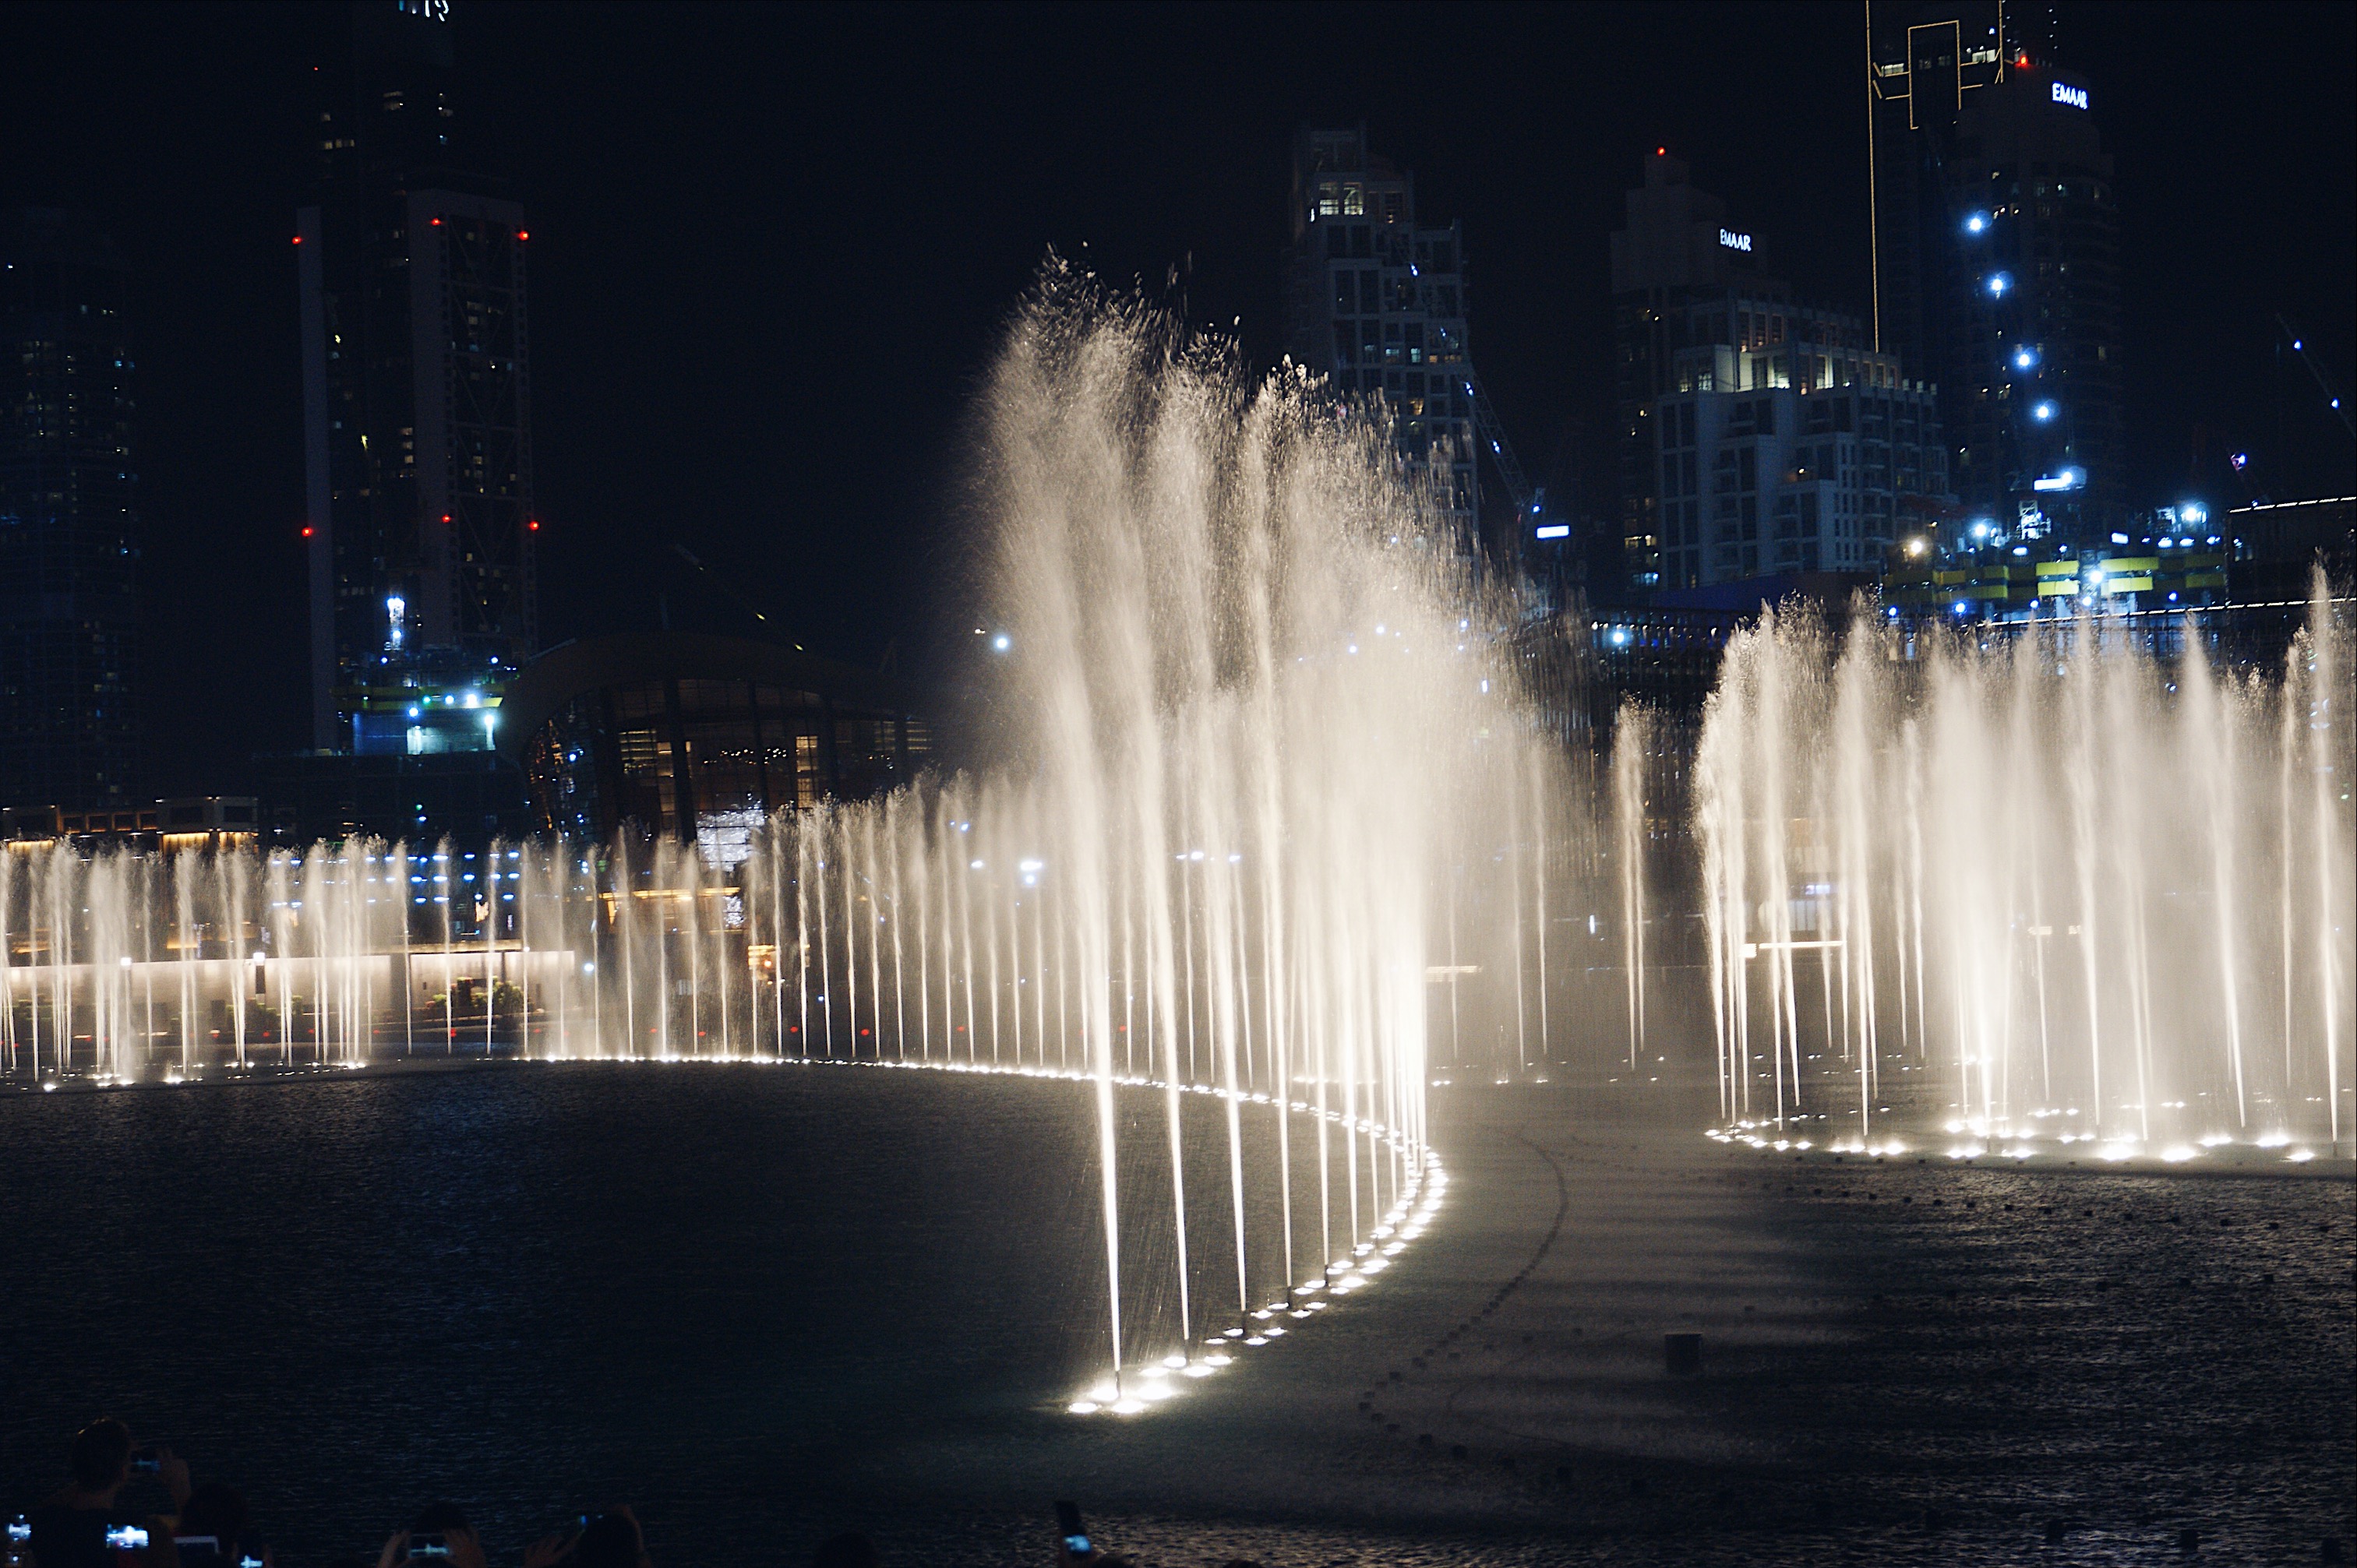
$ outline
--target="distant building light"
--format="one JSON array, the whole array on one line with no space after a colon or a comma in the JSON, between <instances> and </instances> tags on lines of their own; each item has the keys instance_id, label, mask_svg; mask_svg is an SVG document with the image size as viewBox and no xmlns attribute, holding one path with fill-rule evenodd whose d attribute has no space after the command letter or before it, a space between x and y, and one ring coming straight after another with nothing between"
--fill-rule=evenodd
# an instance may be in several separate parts
<instances>
[{"instance_id":1,"label":"distant building light","mask_svg":"<svg viewBox=\"0 0 2357 1568\"><path fill-rule=\"evenodd\" d=\"M2179 516L2181 521L2191 523L2200 523L2207 521L2206 505L2198 501L2189 501L2179 507Z\"/></svg>"},{"instance_id":2,"label":"distant building light","mask_svg":"<svg viewBox=\"0 0 2357 1568\"><path fill-rule=\"evenodd\" d=\"M2051 102L2083 111L2089 109L2089 96L2086 88L2070 86L2060 81L2051 84L2050 94Z\"/></svg>"},{"instance_id":3,"label":"distant building light","mask_svg":"<svg viewBox=\"0 0 2357 1568\"><path fill-rule=\"evenodd\" d=\"M1011 649L1011 639L1007 634L1000 633L991 639L991 645L996 651L1004 652Z\"/></svg>"},{"instance_id":4,"label":"distant building light","mask_svg":"<svg viewBox=\"0 0 2357 1568\"><path fill-rule=\"evenodd\" d=\"M2039 478L2033 480L2033 490L2045 492L2066 491L2080 488L2084 482L2083 470L2071 467L2053 476Z\"/></svg>"},{"instance_id":5,"label":"distant building light","mask_svg":"<svg viewBox=\"0 0 2357 1568\"><path fill-rule=\"evenodd\" d=\"M2129 542L2127 534L2115 532L2110 534L2110 540L2112 543L2124 545Z\"/></svg>"},{"instance_id":6,"label":"distant building light","mask_svg":"<svg viewBox=\"0 0 2357 1568\"><path fill-rule=\"evenodd\" d=\"M1987 227L1989 220L1986 214L1980 212L1975 212L1968 216L1964 221L1964 228L1967 232L1976 234L1983 232Z\"/></svg>"},{"instance_id":7,"label":"distant building light","mask_svg":"<svg viewBox=\"0 0 2357 1568\"><path fill-rule=\"evenodd\" d=\"M2053 419L2057 411L2054 403L2050 401L2041 401L2034 406L2032 412L2035 418L2041 422L2048 422Z\"/></svg>"},{"instance_id":8,"label":"distant building light","mask_svg":"<svg viewBox=\"0 0 2357 1568\"><path fill-rule=\"evenodd\" d=\"M2009 274L1998 273L1989 275L1986 285L1988 293L1993 296L2001 296L2013 285Z\"/></svg>"},{"instance_id":9,"label":"distant building light","mask_svg":"<svg viewBox=\"0 0 2357 1568\"><path fill-rule=\"evenodd\" d=\"M1548 524L1537 527L1534 532L1534 538L1540 540L1566 539L1571 530L1567 524Z\"/></svg>"},{"instance_id":10,"label":"distant building light","mask_svg":"<svg viewBox=\"0 0 2357 1568\"><path fill-rule=\"evenodd\" d=\"M2245 468L2248 463L2248 454L2242 452L2236 452L2230 456L2231 467L2239 473Z\"/></svg>"},{"instance_id":11,"label":"distant building light","mask_svg":"<svg viewBox=\"0 0 2357 1568\"><path fill-rule=\"evenodd\" d=\"M2037 355L2031 350L2025 348L2017 349L2014 359L2014 363L2017 369L2029 370L2037 363Z\"/></svg>"}]
</instances>

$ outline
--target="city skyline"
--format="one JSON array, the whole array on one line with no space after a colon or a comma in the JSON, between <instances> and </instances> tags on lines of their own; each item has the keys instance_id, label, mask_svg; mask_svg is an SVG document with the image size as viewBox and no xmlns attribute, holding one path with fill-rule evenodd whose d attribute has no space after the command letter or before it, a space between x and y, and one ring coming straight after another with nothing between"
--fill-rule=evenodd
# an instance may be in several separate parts
<instances>
[{"instance_id":1,"label":"city skyline","mask_svg":"<svg viewBox=\"0 0 2357 1568\"><path fill-rule=\"evenodd\" d=\"M859 661L923 660L922 637L964 606L955 526L967 401L1008 311L1049 248L1160 297L1174 272L1194 323L1234 331L1256 364L1281 351L1287 149L1303 124L1368 124L1371 145L1415 175L1423 222L1461 225L1481 374L1533 478L1600 518L1612 505L1608 238L1643 156L1665 145L1758 235L1763 263L1810 299L1857 309L1868 298L1863 48L1854 7L1662 8L1607 14L1352 12L1133 11L1090 28L1073 12L921 13L914 35L856 13L825 13L811 37L759 12L594 10L554 30L529 10L458 6L453 19L463 100L534 224L535 454L542 501L544 641L654 618L650 571L682 542L796 639ZM141 288L143 461L157 793L243 772L247 756L307 743L299 321L289 216L307 193L300 74L342 13L262 8L205 12L15 12L9 58L50 65L14 96L5 201L86 208L122 237ZM2276 469L2257 480L2278 496L2345 487L2349 456L2272 348L2277 312L2297 322L2347 385L2349 141L2328 91L2302 89L2347 56L2348 14L2314 7L2238 14L2237 48L2214 48L2200 14L2136 21L2115 10L2063 9L2057 54L2102 90L2104 146L2121 162L2132 500L2150 505L2193 469L2197 444L2246 443ZM1122 61L1145 40L1171 66L1129 91ZM1006 86L1028 72L1059 84L1046 98ZM1778 147L1826 148L1805 167Z\"/></svg>"}]
</instances>

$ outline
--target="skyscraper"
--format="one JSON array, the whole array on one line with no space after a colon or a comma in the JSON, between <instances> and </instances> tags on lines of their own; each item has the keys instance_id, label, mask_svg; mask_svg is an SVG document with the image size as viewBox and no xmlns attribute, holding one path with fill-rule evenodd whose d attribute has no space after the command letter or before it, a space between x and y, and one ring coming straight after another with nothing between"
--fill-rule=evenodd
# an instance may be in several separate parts
<instances>
[{"instance_id":1,"label":"skyscraper","mask_svg":"<svg viewBox=\"0 0 2357 1568\"><path fill-rule=\"evenodd\" d=\"M1611 235L1623 558L1634 587L1695 588L1755 576L1876 569L1892 541L1931 523L1953 502L1932 388L1905 375L1898 356L1874 351L1861 315L1795 301L1790 285L1760 269L1755 234L1730 222L1724 201L1690 185L1686 166L1660 147L1645 159L1643 186L1628 193L1626 227Z\"/></svg>"},{"instance_id":2,"label":"skyscraper","mask_svg":"<svg viewBox=\"0 0 2357 1568\"><path fill-rule=\"evenodd\" d=\"M128 268L109 240L78 214L35 208L0 216L0 804L88 809L129 802L138 783L140 726L135 710L138 618L136 478L132 446L134 360L126 315Z\"/></svg>"},{"instance_id":3,"label":"skyscraper","mask_svg":"<svg viewBox=\"0 0 2357 1568\"><path fill-rule=\"evenodd\" d=\"M1995 3L1875 6L1869 38L1877 341L1940 388L1955 483L1968 514L1999 531L2072 536L2109 526L2125 503L2119 219L2113 166L2096 131L2100 95L2084 79L2043 59L2043 45L2017 35L2018 10Z\"/></svg>"},{"instance_id":4,"label":"skyscraper","mask_svg":"<svg viewBox=\"0 0 2357 1568\"><path fill-rule=\"evenodd\" d=\"M353 7L350 59L317 66L310 131L317 168L317 199L296 214L296 245L302 314L314 746L359 752L488 749L496 706L482 696L534 650L536 624L523 210L454 151L453 58L447 0L390 0ZM441 724L464 693L468 719Z\"/></svg>"},{"instance_id":5,"label":"skyscraper","mask_svg":"<svg viewBox=\"0 0 2357 1568\"><path fill-rule=\"evenodd\" d=\"M1303 128L1295 140L1291 191L1291 242L1286 253L1286 348L1294 361L1327 375L1335 391L1385 399L1394 413L1398 446L1412 473L1432 478L1449 522L1468 543L1475 537L1480 500L1472 446L1477 387L1468 355L1461 236L1458 225L1422 226L1417 221L1413 176L1367 151L1364 126L1345 130Z\"/></svg>"}]
</instances>

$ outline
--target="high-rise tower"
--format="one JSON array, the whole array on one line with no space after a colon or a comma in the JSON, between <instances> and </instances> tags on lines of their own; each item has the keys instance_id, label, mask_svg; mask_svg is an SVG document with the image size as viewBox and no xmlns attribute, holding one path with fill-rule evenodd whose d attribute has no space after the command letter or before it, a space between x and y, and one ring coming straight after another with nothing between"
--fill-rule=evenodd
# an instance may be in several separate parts
<instances>
[{"instance_id":1,"label":"high-rise tower","mask_svg":"<svg viewBox=\"0 0 2357 1568\"><path fill-rule=\"evenodd\" d=\"M314 745L322 749L407 752L488 748L479 694L463 722L436 724L457 693L496 683L536 647L524 212L454 152L453 61L448 0L383 0L352 7L350 59L319 65L310 129L317 167L317 200L297 212L296 243L302 313Z\"/></svg>"},{"instance_id":2,"label":"high-rise tower","mask_svg":"<svg viewBox=\"0 0 2357 1568\"><path fill-rule=\"evenodd\" d=\"M37 208L0 215L0 805L86 809L129 803L137 788L140 724L135 709L139 629L132 379L135 368L126 312L128 269L108 239L76 214Z\"/></svg>"},{"instance_id":3,"label":"high-rise tower","mask_svg":"<svg viewBox=\"0 0 2357 1568\"><path fill-rule=\"evenodd\" d=\"M1291 241L1286 256L1286 349L1296 362L1327 375L1335 390L1388 401L1400 449L1413 474L1432 476L1451 523L1469 545L1474 538L1480 504L1472 443L1476 384L1468 356L1460 228L1418 225L1413 177L1367 150L1364 125L1350 130L1303 129L1295 139L1291 196Z\"/></svg>"},{"instance_id":4,"label":"high-rise tower","mask_svg":"<svg viewBox=\"0 0 2357 1568\"><path fill-rule=\"evenodd\" d=\"M1627 195L1627 225L1611 235L1623 559L1634 587L1684 589L1763 576L1875 569L1892 541L1934 523L1952 503L1931 388L1904 375L1898 356L1871 349L1866 322L1854 311L1797 302L1788 284L1761 271L1753 231L1730 221L1722 200L1689 184L1686 165L1658 147L1645 161L1643 185Z\"/></svg>"},{"instance_id":5,"label":"high-rise tower","mask_svg":"<svg viewBox=\"0 0 2357 1568\"><path fill-rule=\"evenodd\" d=\"M2083 76L2052 66L2041 43L2017 36L2017 9L1994 3L1874 6L1869 13L1868 71L1878 343L1939 386L1954 483L1966 510L1998 530L2075 534L2107 526L2125 500L2119 218L2112 160L2097 136L2098 93Z\"/></svg>"}]
</instances>

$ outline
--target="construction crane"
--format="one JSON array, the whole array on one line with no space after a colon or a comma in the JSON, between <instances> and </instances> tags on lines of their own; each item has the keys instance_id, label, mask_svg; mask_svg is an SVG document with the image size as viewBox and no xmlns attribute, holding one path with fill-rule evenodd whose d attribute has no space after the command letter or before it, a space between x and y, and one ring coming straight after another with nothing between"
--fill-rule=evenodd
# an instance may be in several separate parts
<instances>
[{"instance_id":1,"label":"construction crane","mask_svg":"<svg viewBox=\"0 0 2357 1568\"><path fill-rule=\"evenodd\" d=\"M1526 482L1522 468L1476 370L1469 362L1460 373L1461 385L1473 404L1477 439L1487 448L1514 510L1518 524L1538 510L1540 503Z\"/></svg>"},{"instance_id":2,"label":"construction crane","mask_svg":"<svg viewBox=\"0 0 2357 1568\"><path fill-rule=\"evenodd\" d=\"M2311 356L2301 335L2296 332L2285 317L2279 313L2276 318L2295 356L2312 376L2332 412L2351 435L2357 435L2357 423L2352 423L2352 413L2322 370Z\"/></svg>"}]
</instances>

